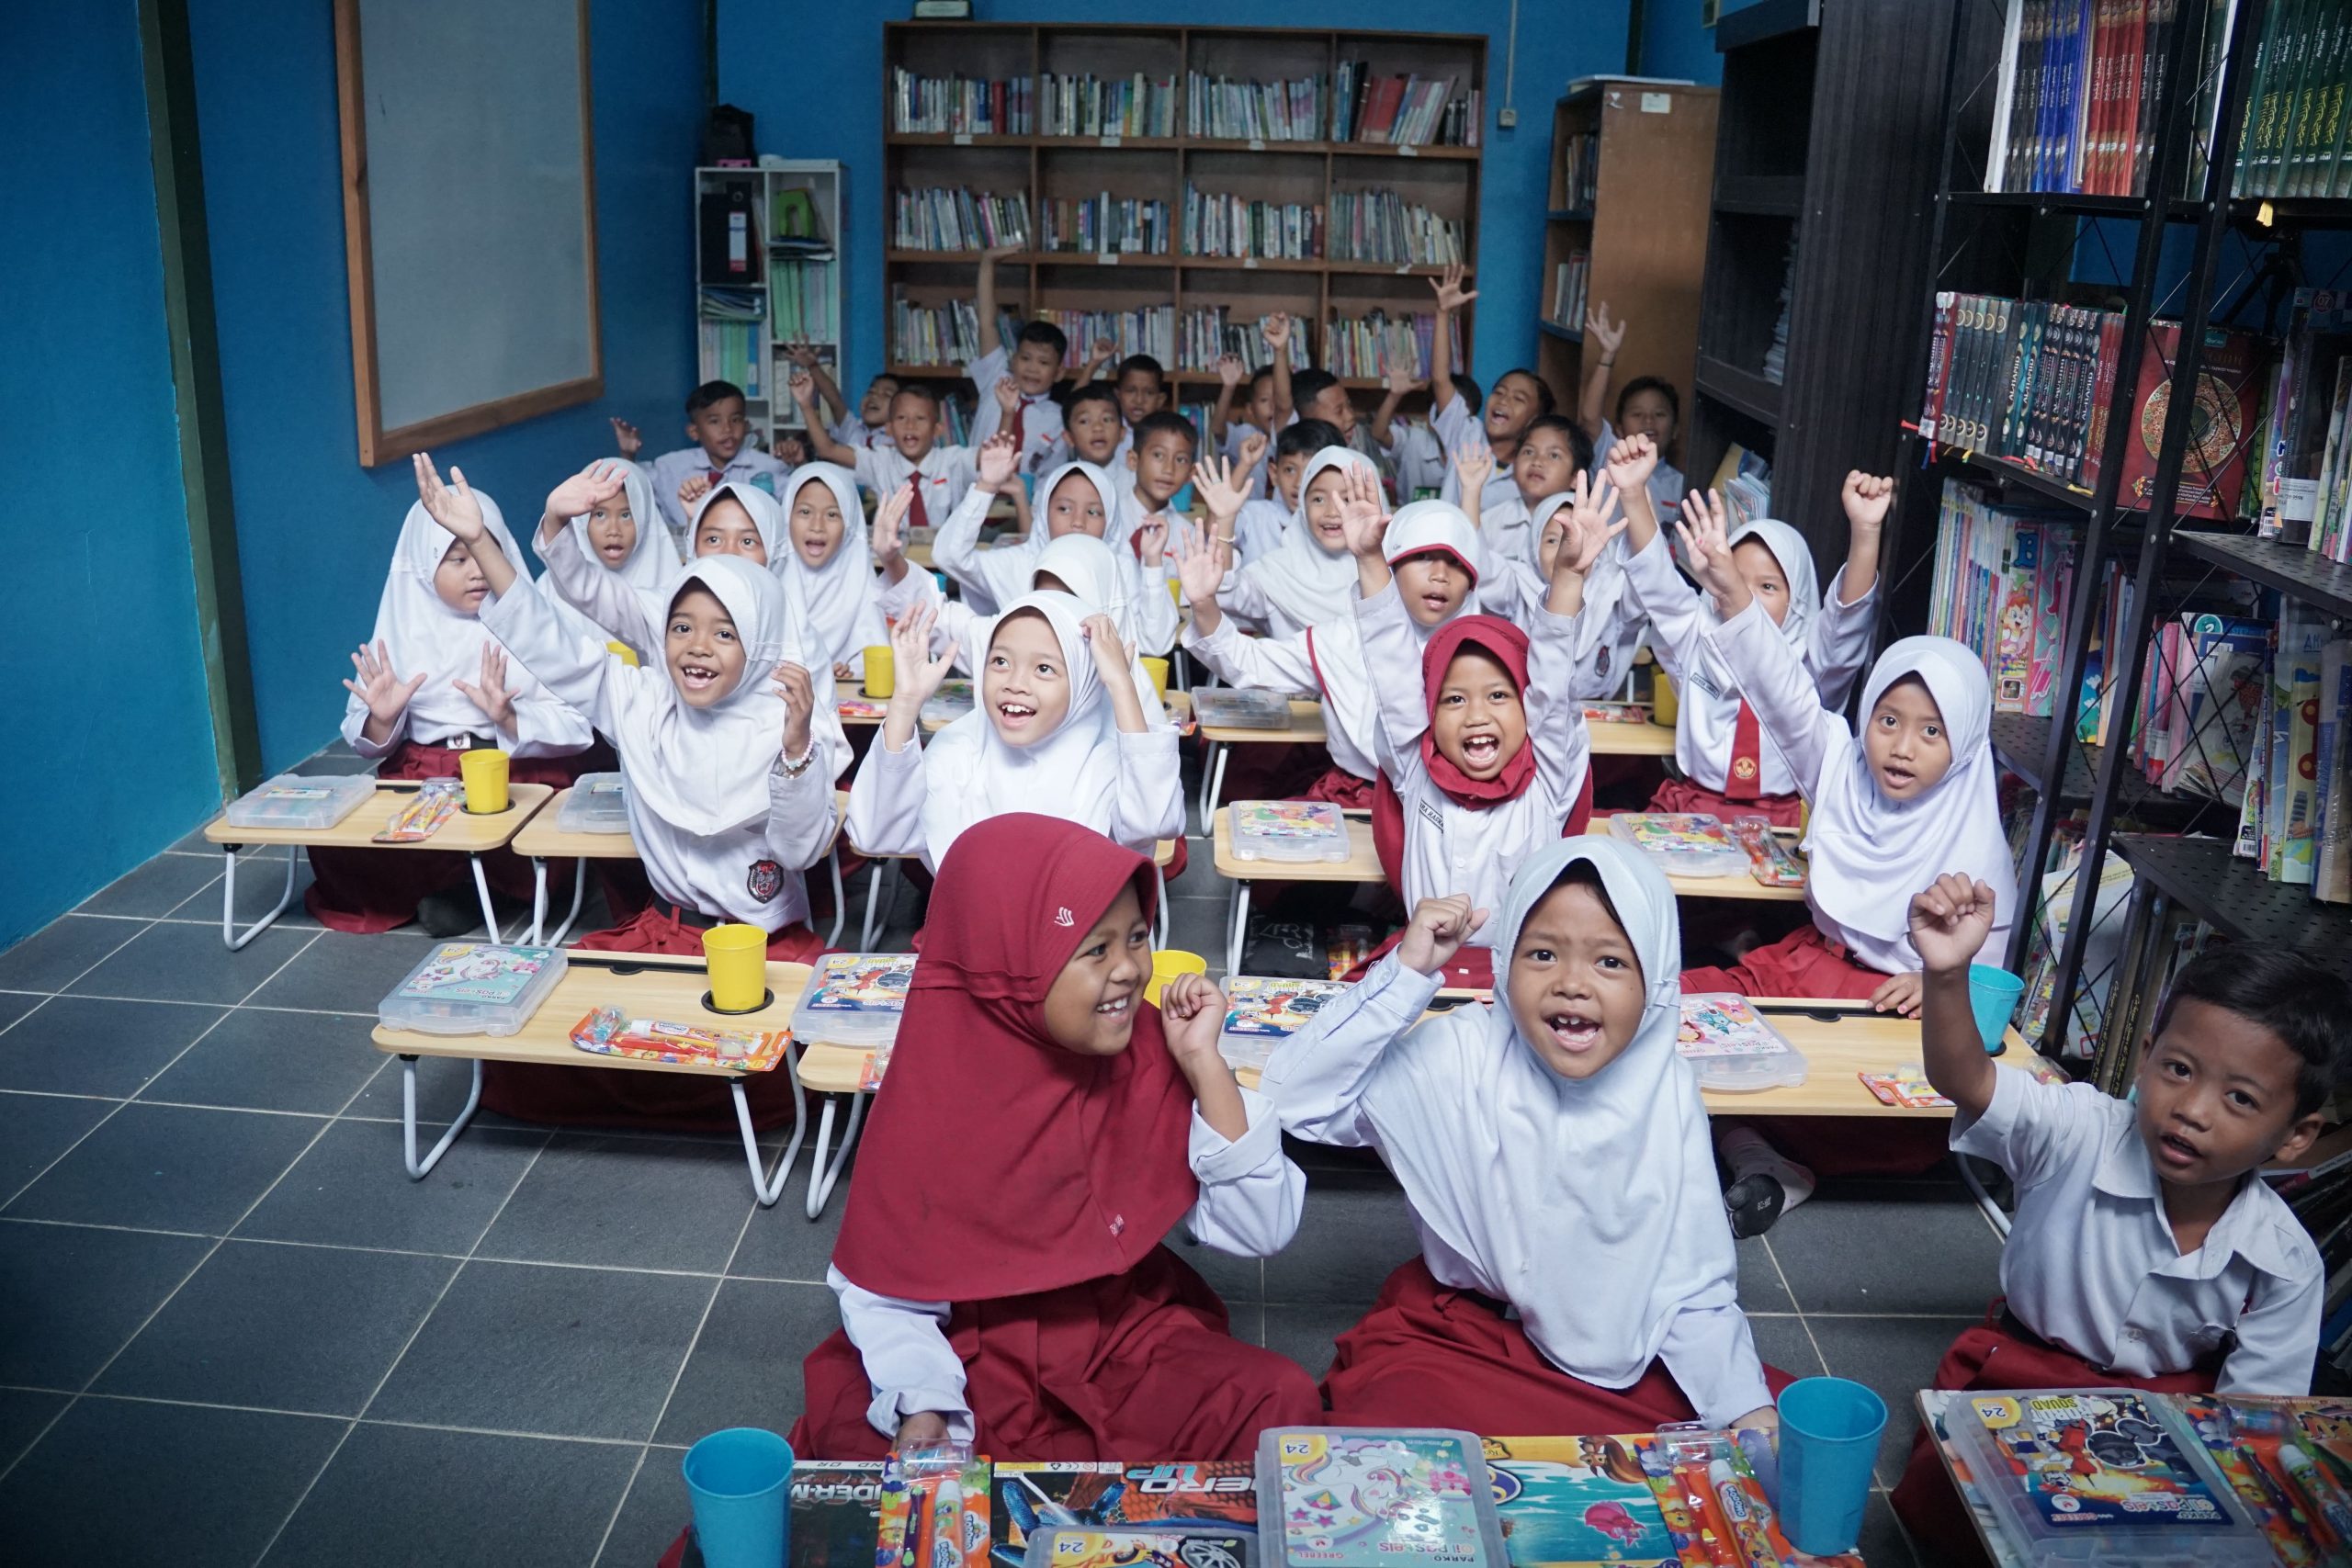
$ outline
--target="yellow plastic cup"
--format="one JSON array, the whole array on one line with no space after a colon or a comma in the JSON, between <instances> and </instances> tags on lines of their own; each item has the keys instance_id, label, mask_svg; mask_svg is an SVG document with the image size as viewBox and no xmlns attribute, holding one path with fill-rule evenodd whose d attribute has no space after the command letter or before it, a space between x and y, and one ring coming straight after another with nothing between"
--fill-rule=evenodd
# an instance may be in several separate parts
<instances>
[{"instance_id":1,"label":"yellow plastic cup","mask_svg":"<svg viewBox=\"0 0 2352 1568\"><path fill-rule=\"evenodd\" d=\"M1177 976L1187 974L1206 974L1207 960L1200 954L1179 950L1161 950L1154 953L1152 972L1146 989L1146 999L1155 1006L1159 1006L1164 987Z\"/></svg>"},{"instance_id":2,"label":"yellow plastic cup","mask_svg":"<svg viewBox=\"0 0 2352 1568\"><path fill-rule=\"evenodd\" d=\"M1178 579L1171 577L1166 580L1166 585L1172 602L1181 609L1184 603L1181 582Z\"/></svg>"},{"instance_id":3,"label":"yellow plastic cup","mask_svg":"<svg viewBox=\"0 0 2352 1568\"><path fill-rule=\"evenodd\" d=\"M702 942L710 985L710 1006L722 1012L741 1013L760 1009L766 993L764 974L769 934L758 926L741 923L726 923L708 928L703 934Z\"/></svg>"},{"instance_id":4,"label":"yellow plastic cup","mask_svg":"<svg viewBox=\"0 0 2352 1568\"><path fill-rule=\"evenodd\" d=\"M631 668L640 667L640 661L635 650L626 644L616 640L610 640L606 644L607 650Z\"/></svg>"},{"instance_id":5,"label":"yellow plastic cup","mask_svg":"<svg viewBox=\"0 0 2352 1568\"><path fill-rule=\"evenodd\" d=\"M892 695L894 689L895 666L892 649L887 645L869 646L863 650L864 669L864 691L869 698L886 699Z\"/></svg>"},{"instance_id":6,"label":"yellow plastic cup","mask_svg":"<svg viewBox=\"0 0 2352 1568\"><path fill-rule=\"evenodd\" d=\"M1167 692L1170 671L1170 661L1167 658L1144 657L1139 660L1142 668L1151 682L1157 696L1164 704Z\"/></svg>"},{"instance_id":7,"label":"yellow plastic cup","mask_svg":"<svg viewBox=\"0 0 2352 1568\"><path fill-rule=\"evenodd\" d=\"M502 750L481 748L467 750L459 760L467 811L473 814L494 814L505 811L510 804L509 777L509 757Z\"/></svg>"},{"instance_id":8,"label":"yellow plastic cup","mask_svg":"<svg viewBox=\"0 0 2352 1568\"><path fill-rule=\"evenodd\" d=\"M1652 723L1671 728L1677 726L1679 713L1679 700L1672 680L1661 667L1653 671Z\"/></svg>"}]
</instances>

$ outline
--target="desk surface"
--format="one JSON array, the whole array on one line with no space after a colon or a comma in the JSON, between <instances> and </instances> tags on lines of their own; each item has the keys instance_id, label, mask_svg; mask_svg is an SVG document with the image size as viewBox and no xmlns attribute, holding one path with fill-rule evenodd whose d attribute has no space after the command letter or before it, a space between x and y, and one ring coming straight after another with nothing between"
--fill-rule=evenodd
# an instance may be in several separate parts
<instances>
[{"instance_id":1,"label":"desk surface","mask_svg":"<svg viewBox=\"0 0 2352 1568\"><path fill-rule=\"evenodd\" d=\"M1591 752L1596 755L1628 755L1672 757L1675 748L1675 732L1673 728L1646 722L1639 723L1611 721L1588 724Z\"/></svg>"},{"instance_id":2,"label":"desk surface","mask_svg":"<svg viewBox=\"0 0 2352 1568\"><path fill-rule=\"evenodd\" d=\"M630 832L606 833L567 831L560 826L562 808L574 790L569 786L556 794L553 799L514 837L511 847L519 854L537 859L639 859L639 852ZM838 788L833 792L837 837L845 817L849 792Z\"/></svg>"},{"instance_id":3,"label":"desk surface","mask_svg":"<svg viewBox=\"0 0 2352 1568\"><path fill-rule=\"evenodd\" d=\"M1198 732L1207 740L1229 744L1248 744L1326 743L1328 735L1319 701L1294 698L1289 701L1290 721L1284 728L1275 729L1219 727L1204 722Z\"/></svg>"},{"instance_id":4,"label":"desk surface","mask_svg":"<svg viewBox=\"0 0 2352 1568\"><path fill-rule=\"evenodd\" d=\"M1350 852L1346 861L1288 861L1237 857L1231 842L1231 802L1218 807L1213 818L1213 865L1221 876L1242 881L1376 883L1385 879L1374 846L1369 813L1357 810L1345 813Z\"/></svg>"},{"instance_id":5,"label":"desk surface","mask_svg":"<svg viewBox=\"0 0 2352 1568\"><path fill-rule=\"evenodd\" d=\"M510 784L510 809L495 816L475 817L460 808L426 840L407 843L378 843L372 840L400 809L414 800L419 793L413 781L380 784L372 796L334 825L314 829L233 827L219 817L204 828L204 838L214 845L278 845L360 848L390 851L429 851L475 852L500 848L514 839L557 792L549 785L523 783Z\"/></svg>"}]
</instances>

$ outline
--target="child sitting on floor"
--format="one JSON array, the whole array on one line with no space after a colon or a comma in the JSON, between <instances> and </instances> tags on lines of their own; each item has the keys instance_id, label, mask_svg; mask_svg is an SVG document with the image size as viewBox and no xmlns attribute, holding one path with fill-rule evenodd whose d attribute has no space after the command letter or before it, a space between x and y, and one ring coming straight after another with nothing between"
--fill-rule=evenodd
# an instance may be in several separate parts
<instances>
[{"instance_id":1,"label":"child sitting on floor","mask_svg":"<svg viewBox=\"0 0 2352 1568\"><path fill-rule=\"evenodd\" d=\"M370 642L355 652L342 735L358 756L377 761L379 779L456 777L467 750L480 745L507 751L512 780L566 787L586 768L595 738L586 715L568 705L516 663L480 616L492 584L466 546L450 540L419 504L411 506L396 540ZM430 936L450 936L473 929L482 919L466 855L423 850L391 855L362 850L313 847L308 852L316 879L304 896L307 910L328 929L357 932L386 931L415 919ZM503 896L527 901L534 891L530 868L507 850L481 857L488 882ZM483 529L510 571L526 576L522 557L492 501L482 496Z\"/></svg>"},{"instance_id":2,"label":"child sitting on floor","mask_svg":"<svg viewBox=\"0 0 2352 1568\"><path fill-rule=\"evenodd\" d=\"M753 924L770 932L769 956L804 963L823 950L805 923L808 907L800 873L824 857L834 832L832 744L814 719L816 682L792 644L784 588L769 571L727 553L706 557L688 567L673 590L660 664L631 665L570 625L502 552L459 469L446 488L425 455L413 462L424 509L472 553L489 584L482 619L519 662L613 739L624 778L630 831L658 901L625 925L578 940L581 949L698 954L705 929L727 921ZM673 1125L729 1126L729 1100L714 1080L496 1064L485 1078L483 1104L527 1119L596 1122L623 1119ZM577 513L591 481L576 476L548 497L550 513ZM763 1120L791 1115L790 1084L752 1097Z\"/></svg>"},{"instance_id":3,"label":"child sitting on floor","mask_svg":"<svg viewBox=\"0 0 2352 1568\"><path fill-rule=\"evenodd\" d=\"M1699 1087L1678 1053L1679 949L1674 896L1641 852L1602 837L1577 837L1533 847L1510 881L1493 938L1501 972L1495 1001L1421 1020L1458 950L1485 926L1489 911L1466 894L1420 901L1397 951L1274 1050L1261 1081L1286 1134L1316 1143L1375 1149L1406 1190L1423 1253L1391 1274L1371 1313L1340 1337L1326 1387L1332 1426L1531 1428L1559 1435L1622 1434L1697 1416L1713 1425L1776 1426L1771 1392L1787 1379L1763 1367L1737 1298L1737 1260L1720 1206Z\"/></svg>"},{"instance_id":4,"label":"child sitting on floor","mask_svg":"<svg viewBox=\"0 0 2352 1568\"><path fill-rule=\"evenodd\" d=\"M943 861L886 1090L876 1100L829 1274L844 1325L805 1361L806 1415L790 1435L795 1451L833 1459L873 1458L951 1436L1001 1460L1101 1461L1147 1454L1184 1461L1250 1458L1261 1429L1322 1419L1313 1381L1286 1358L1231 1337L1224 1303L1161 1240L1181 1224L1201 1243L1246 1258L1274 1253L1295 1234L1306 1192L1266 1100L1239 1087L1217 1051L1227 999L1201 975L1178 976L1155 1008L1143 995L1153 966L1148 931L1157 893L1150 863L1076 823L1016 813L973 827Z\"/></svg>"},{"instance_id":5,"label":"child sitting on floor","mask_svg":"<svg viewBox=\"0 0 2352 1568\"><path fill-rule=\"evenodd\" d=\"M2002 894L1965 874L1941 875L1909 903L1909 938L1924 966L1923 1054L1929 1082L1955 1104L1950 1147L1999 1164L2016 1185L2016 1217L2001 1258L2002 1301L1954 1343L1936 1372L1936 1388L1963 1390L2122 1385L2157 1392L2306 1394L2319 1347L2327 1270L2302 1222L2259 1176L2265 1163L2301 1157L2324 1128L2323 1108L2346 1078L2352 985L2295 953L2255 945L2215 946L2183 966L2161 1004L2128 1101L2085 1084L2050 1085L1994 1061L1984 1050L1971 1004L1969 969L1996 928ZM1922 1431L1893 1500L1927 1562L1982 1562L1962 1506Z\"/></svg>"}]
</instances>

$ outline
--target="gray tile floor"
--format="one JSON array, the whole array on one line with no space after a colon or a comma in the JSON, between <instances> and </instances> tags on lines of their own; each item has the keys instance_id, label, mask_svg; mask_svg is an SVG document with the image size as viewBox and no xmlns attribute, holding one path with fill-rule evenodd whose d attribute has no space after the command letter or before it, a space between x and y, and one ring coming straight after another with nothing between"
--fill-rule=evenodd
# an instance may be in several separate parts
<instances>
[{"instance_id":1,"label":"gray tile floor","mask_svg":"<svg viewBox=\"0 0 2352 1568\"><path fill-rule=\"evenodd\" d=\"M651 1564L686 1515L677 1461L695 1436L731 1424L788 1427L800 1406L800 1359L836 1323L822 1275L842 1201L812 1224L799 1213L808 1157L782 1203L756 1208L733 1141L554 1132L483 1116L422 1183L401 1169L398 1071L367 1039L369 1005L421 953L421 936L325 933L296 912L238 954L220 946L220 855L187 840L0 956L0 1539L23 1561L131 1564ZM1835 1187L1741 1250L1742 1287L1766 1359L1795 1374L1831 1371L1870 1382L1895 1411L1879 1475L1892 1482L1910 1441L1909 1395L1996 1288L1997 1239L1953 1179ZM1324 1371L1333 1342L1415 1244L1403 1200L1386 1175L1307 1150L1312 1195L1294 1245L1263 1262L1186 1251L1231 1304L1234 1332ZM1221 955L1224 906L1195 839L1197 872L1175 885L1174 945ZM447 1121L465 1091L462 1066L425 1061L421 1113ZM1873 1568L1912 1562L1881 1496L1863 1541ZM240 901L266 907L270 877L240 875ZM894 936L914 911L901 885Z\"/></svg>"}]
</instances>

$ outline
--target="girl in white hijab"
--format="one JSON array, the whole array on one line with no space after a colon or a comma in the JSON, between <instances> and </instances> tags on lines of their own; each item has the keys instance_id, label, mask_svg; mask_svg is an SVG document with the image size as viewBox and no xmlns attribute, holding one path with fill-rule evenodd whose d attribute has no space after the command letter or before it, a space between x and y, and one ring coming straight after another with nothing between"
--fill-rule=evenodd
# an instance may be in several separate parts
<instances>
[{"instance_id":1,"label":"girl in white hijab","mask_svg":"<svg viewBox=\"0 0 2352 1568\"><path fill-rule=\"evenodd\" d=\"M1501 547L1482 536L1491 570L1479 590L1479 607L1486 613L1504 616L1525 628L1533 626L1549 592L1553 562L1574 513L1574 493L1564 491L1544 497L1535 504L1523 533L1524 555L1505 556ZM1583 697L1602 698L1620 688L1635 650L1645 641L1646 620L1632 593L1626 573L1628 549L1624 535L1611 538L1586 579L1585 612L1593 646Z\"/></svg>"},{"instance_id":2,"label":"girl in white hijab","mask_svg":"<svg viewBox=\"0 0 2352 1568\"><path fill-rule=\"evenodd\" d=\"M854 477L847 470L829 463L807 463L796 468L784 484L780 503L788 546L775 564L782 577L797 582L809 616L807 638L812 657L830 661L836 680L848 680L864 649L887 643L888 630Z\"/></svg>"},{"instance_id":3,"label":"girl in white hijab","mask_svg":"<svg viewBox=\"0 0 2352 1568\"><path fill-rule=\"evenodd\" d=\"M379 603L373 637L355 653L342 736L358 756L377 761L379 778L411 780L456 776L468 749L493 746L510 754L510 780L566 787L587 767L595 739L587 716L558 697L514 660L480 616L490 585L474 559L414 504L402 522ZM309 912L329 929L359 932L385 931L417 919L432 935L453 935L480 924L479 904L465 855L428 852L392 854L316 847L309 852L316 879L304 897ZM527 901L534 888L530 868L507 851L482 857L491 885L503 895ZM527 576L521 554L494 502L482 495L483 529L512 571Z\"/></svg>"},{"instance_id":4,"label":"girl in white hijab","mask_svg":"<svg viewBox=\"0 0 2352 1568\"><path fill-rule=\"evenodd\" d=\"M1216 595L1219 609L1274 636L1289 636L1352 614L1357 570L1340 521L1341 500L1350 473L1378 475L1372 459L1346 446L1328 446L1311 457L1299 483L1298 502L1280 547L1249 560L1227 576ZM1219 534L1232 534L1230 524L1218 525Z\"/></svg>"},{"instance_id":5,"label":"girl in white hijab","mask_svg":"<svg viewBox=\"0 0 2352 1568\"><path fill-rule=\"evenodd\" d=\"M1577 837L1538 848L1512 876L1492 938L1498 968L1497 998L1420 1021L1455 950L1489 919L1465 894L1422 901L1397 951L1275 1050L1261 1082L1286 1133L1313 1142L1375 1149L1405 1188L1422 1254L1393 1273L1369 1314L1342 1337L1325 1386L1335 1426L1500 1428L1517 1424L1575 1436L1641 1430L1695 1416L1712 1424L1772 1425L1771 1389L1737 1298L1736 1265L1696 1081L1678 1054L1679 945L1673 894L1643 854L1607 838Z\"/></svg>"},{"instance_id":6,"label":"girl in white hijab","mask_svg":"<svg viewBox=\"0 0 2352 1568\"><path fill-rule=\"evenodd\" d=\"M917 854L933 870L959 833L978 820L1010 812L1032 812L1078 821L1145 855L1182 829L1183 805L1175 733L1148 726L1128 650L1107 615L1093 613L1067 592L1029 592L1009 603L1003 615L974 628L984 637L976 709L953 722L921 748L914 743L920 709L944 678L956 650L931 653L932 614L920 605L893 629L895 683L878 744L870 750L851 786L847 828L852 844L866 853Z\"/></svg>"},{"instance_id":7,"label":"girl in white hijab","mask_svg":"<svg viewBox=\"0 0 2352 1568\"><path fill-rule=\"evenodd\" d=\"M1651 650L1674 682L1679 706L1675 760L1681 777L1662 784L1647 807L1651 811L1767 816L1776 826L1797 827L1803 817L1799 781L1751 704L1742 701L1729 672L1707 653L1707 636L1719 617L1678 573L1651 503L1646 483L1657 459L1647 436L1623 439L1609 451L1607 473L1621 493L1629 521L1625 578L1635 604L1651 624ZM1883 520L1893 483L1855 474L1846 483L1850 547L1848 560L1825 593L1818 589L1810 547L1797 530L1776 519L1753 520L1728 533L1736 569L1808 674L1820 703L1841 707L1867 656L1876 616L1877 524L1864 526L1857 512ZM1719 497L1710 492L1708 502L1718 526L1726 521Z\"/></svg>"}]
</instances>

